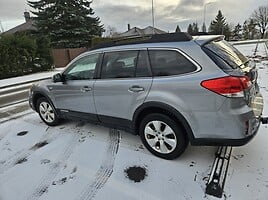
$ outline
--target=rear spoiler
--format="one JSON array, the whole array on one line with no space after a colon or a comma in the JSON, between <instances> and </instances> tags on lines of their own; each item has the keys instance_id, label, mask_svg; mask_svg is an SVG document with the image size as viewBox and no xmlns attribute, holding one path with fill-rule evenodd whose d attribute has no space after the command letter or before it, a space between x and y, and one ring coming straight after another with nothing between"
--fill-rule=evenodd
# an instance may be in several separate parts
<instances>
[{"instance_id":1,"label":"rear spoiler","mask_svg":"<svg viewBox=\"0 0 268 200\"><path fill-rule=\"evenodd\" d=\"M198 36L193 36L194 41L195 41L198 45L203 46L212 41L219 41L224 39L226 37L223 35L200 35Z\"/></svg>"}]
</instances>

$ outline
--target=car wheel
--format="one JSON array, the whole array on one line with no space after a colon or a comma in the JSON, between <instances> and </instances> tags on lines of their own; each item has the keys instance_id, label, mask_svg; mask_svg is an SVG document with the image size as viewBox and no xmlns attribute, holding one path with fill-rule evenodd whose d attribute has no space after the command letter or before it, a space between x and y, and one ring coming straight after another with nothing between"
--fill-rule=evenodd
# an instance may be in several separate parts
<instances>
[{"instance_id":1,"label":"car wheel","mask_svg":"<svg viewBox=\"0 0 268 200\"><path fill-rule=\"evenodd\" d=\"M54 126L58 124L59 120L59 119L54 108L50 102L45 98L42 97L37 100L37 110L41 119L48 125L50 126Z\"/></svg>"},{"instance_id":2,"label":"car wheel","mask_svg":"<svg viewBox=\"0 0 268 200\"><path fill-rule=\"evenodd\" d=\"M159 157L170 160L174 159L181 155L185 150L188 144L188 140L185 133L178 123L177 123L167 115L156 113L152 114L148 114L142 121L139 128L139 133L142 141L146 148L153 154Z\"/></svg>"}]
</instances>

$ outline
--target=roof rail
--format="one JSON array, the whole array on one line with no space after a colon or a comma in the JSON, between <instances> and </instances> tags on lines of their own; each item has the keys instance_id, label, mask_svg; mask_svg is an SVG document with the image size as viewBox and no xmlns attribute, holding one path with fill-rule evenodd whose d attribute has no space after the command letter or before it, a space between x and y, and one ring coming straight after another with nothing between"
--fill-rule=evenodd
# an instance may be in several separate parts
<instances>
[{"instance_id":1,"label":"roof rail","mask_svg":"<svg viewBox=\"0 0 268 200\"><path fill-rule=\"evenodd\" d=\"M205 32L197 32L195 33L191 33L192 36L196 36L207 35L213 35L211 33Z\"/></svg>"},{"instance_id":2,"label":"roof rail","mask_svg":"<svg viewBox=\"0 0 268 200\"><path fill-rule=\"evenodd\" d=\"M134 44L149 43L168 42L177 42L188 41L192 40L192 36L187 33L183 32L180 32L178 33L157 34L151 35L139 36L125 37L116 39L110 42L107 42L98 44L90 50L108 47L118 46L123 45Z\"/></svg>"}]
</instances>

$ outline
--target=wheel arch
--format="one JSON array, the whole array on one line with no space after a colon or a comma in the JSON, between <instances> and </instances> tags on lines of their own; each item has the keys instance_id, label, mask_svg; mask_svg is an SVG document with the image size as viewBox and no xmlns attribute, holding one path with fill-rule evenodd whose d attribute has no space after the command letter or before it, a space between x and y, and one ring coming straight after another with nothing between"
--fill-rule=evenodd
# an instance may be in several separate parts
<instances>
[{"instance_id":1,"label":"wheel arch","mask_svg":"<svg viewBox=\"0 0 268 200\"><path fill-rule=\"evenodd\" d=\"M58 110L56 109L53 103L49 97L49 96L41 92L34 92L33 97L33 104L35 111L39 112L38 111L37 105L38 99L42 98L46 98L53 107L58 117L59 115Z\"/></svg>"},{"instance_id":2,"label":"wheel arch","mask_svg":"<svg viewBox=\"0 0 268 200\"><path fill-rule=\"evenodd\" d=\"M184 130L186 134L186 136L192 144L193 139L194 141L194 136L191 128L189 124L185 118L179 111L172 107L164 103L158 102L147 102L137 108L133 116L132 127L135 131L136 134L138 134L138 132L139 126L143 118L147 115L153 113L161 113L167 115L172 118L179 122L181 126Z\"/></svg>"}]
</instances>

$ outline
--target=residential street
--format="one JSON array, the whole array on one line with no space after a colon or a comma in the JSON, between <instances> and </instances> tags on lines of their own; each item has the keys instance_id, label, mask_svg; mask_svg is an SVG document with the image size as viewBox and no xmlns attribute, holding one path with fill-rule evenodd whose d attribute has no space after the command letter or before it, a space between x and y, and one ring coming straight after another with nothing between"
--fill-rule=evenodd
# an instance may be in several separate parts
<instances>
[{"instance_id":1,"label":"residential street","mask_svg":"<svg viewBox=\"0 0 268 200\"><path fill-rule=\"evenodd\" d=\"M88 123L67 120L55 127L49 127L43 123L37 114L29 108L27 102L23 102L16 105L0 108L0 200L61 200L89 200L93 199L100 200L112 199L121 200L142 199L151 200L187 199L199 200L204 199L219 199L205 194L206 186L214 159L217 147L199 147L189 146L181 157L172 161L164 160L149 153L142 144L139 137L123 131L104 127ZM244 146L233 148L229 169L227 176L222 199L265 200L268 196L268 163L267 158L268 150L267 146L268 136L268 125L261 125L257 136L248 144ZM267 48L264 43L260 43L257 53L258 57L257 66L259 73L259 84L265 103L263 116L268 116L268 71ZM256 44L249 44L243 45L235 44L247 56L253 55Z\"/></svg>"}]
</instances>

